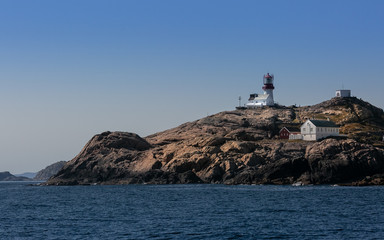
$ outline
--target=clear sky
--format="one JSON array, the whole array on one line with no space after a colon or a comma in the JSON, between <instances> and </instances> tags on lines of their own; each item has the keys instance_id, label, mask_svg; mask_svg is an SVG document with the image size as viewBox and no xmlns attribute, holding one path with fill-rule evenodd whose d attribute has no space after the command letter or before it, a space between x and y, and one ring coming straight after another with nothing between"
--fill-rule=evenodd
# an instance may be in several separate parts
<instances>
[{"instance_id":1,"label":"clear sky","mask_svg":"<svg viewBox=\"0 0 384 240\"><path fill-rule=\"evenodd\" d=\"M333 97L336 89L344 88L352 90L352 94L383 109L384 69L384 1L364 0L311 0L230 0L60 0L0 0L0 171L8 171L12 173L35 172L54 162L72 159L92 136L103 131L129 131L144 136L160 131L225 110L233 110L238 103L238 96L247 99L250 93L261 92L263 74L269 72L275 75L275 100L284 105L309 105L318 103Z\"/></svg>"}]
</instances>

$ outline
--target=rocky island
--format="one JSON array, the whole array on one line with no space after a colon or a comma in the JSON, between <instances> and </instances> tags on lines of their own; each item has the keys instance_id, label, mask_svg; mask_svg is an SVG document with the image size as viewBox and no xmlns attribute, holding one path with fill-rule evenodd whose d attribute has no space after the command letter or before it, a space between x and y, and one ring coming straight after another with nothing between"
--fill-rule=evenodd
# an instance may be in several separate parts
<instances>
[{"instance_id":1,"label":"rocky island","mask_svg":"<svg viewBox=\"0 0 384 240\"><path fill-rule=\"evenodd\" d=\"M0 181L31 181L32 179L26 177L20 176L16 176L7 171L3 172L0 172Z\"/></svg>"},{"instance_id":2,"label":"rocky island","mask_svg":"<svg viewBox=\"0 0 384 240\"><path fill-rule=\"evenodd\" d=\"M177 127L142 138L136 134L123 132L104 132L93 137L76 157L65 164L59 172L47 181L47 185L112 184L163 184L196 183L247 184L333 184L356 185L384 185L384 145L382 140L384 132L384 115L383 110L355 97L335 98L313 106L299 107L292 107L277 106L221 112L192 122L185 123ZM342 138L329 138L318 141L284 140L279 138L279 130L285 126L296 126L309 118L330 119L341 126L340 133L346 136Z\"/></svg>"}]
</instances>

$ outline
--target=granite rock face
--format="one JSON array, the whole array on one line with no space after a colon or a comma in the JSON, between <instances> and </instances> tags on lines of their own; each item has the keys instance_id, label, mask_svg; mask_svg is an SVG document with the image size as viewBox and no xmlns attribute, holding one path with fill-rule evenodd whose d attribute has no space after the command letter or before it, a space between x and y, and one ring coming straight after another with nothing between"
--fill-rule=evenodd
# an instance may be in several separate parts
<instances>
[{"instance_id":1,"label":"granite rock face","mask_svg":"<svg viewBox=\"0 0 384 240\"><path fill-rule=\"evenodd\" d=\"M367 144L361 144L353 140L348 140L338 141L334 139L326 139L307 148L306 155L311 171L311 177L310 182L315 184L328 183L340 183L353 180L359 180L367 176L372 176L376 174L384 173L384 153L383 149L376 148Z\"/></svg>"},{"instance_id":2,"label":"granite rock face","mask_svg":"<svg viewBox=\"0 0 384 240\"><path fill-rule=\"evenodd\" d=\"M51 176L55 175L65 164L67 162L63 161L59 161L59 162L54 163L39 171L33 179L39 181L44 181L48 180Z\"/></svg>"},{"instance_id":3,"label":"granite rock face","mask_svg":"<svg viewBox=\"0 0 384 240\"><path fill-rule=\"evenodd\" d=\"M195 121L183 124L178 127L142 138L135 134L120 132L106 132L94 136L74 159L66 163L62 169L52 178L46 184L68 185L77 184L130 184L211 183L238 184L291 184L295 183L310 184L344 184L361 185L380 184L382 179L380 174L384 174L384 151L382 147L364 143L351 139L326 139L318 142L290 141L278 139L278 132L283 124L291 124L298 120L300 109L284 107L268 107L263 109L239 110L223 112ZM335 111L331 106L325 106L323 111ZM376 121L383 125L380 119L376 117Z\"/></svg>"}]
</instances>

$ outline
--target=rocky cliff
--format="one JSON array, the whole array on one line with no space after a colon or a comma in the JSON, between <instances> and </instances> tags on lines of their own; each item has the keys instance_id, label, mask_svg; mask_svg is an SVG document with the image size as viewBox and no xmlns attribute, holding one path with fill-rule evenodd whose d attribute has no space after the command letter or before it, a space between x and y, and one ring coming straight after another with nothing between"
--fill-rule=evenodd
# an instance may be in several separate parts
<instances>
[{"instance_id":1,"label":"rocky cliff","mask_svg":"<svg viewBox=\"0 0 384 240\"><path fill-rule=\"evenodd\" d=\"M41 170L38 172L37 173L33 179L39 181L43 181L47 180L54 175L65 165L66 161L61 161L54 163Z\"/></svg>"},{"instance_id":2,"label":"rocky cliff","mask_svg":"<svg viewBox=\"0 0 384 240\"><path fill-rule=\"evenodd\" d=\"M318 142L290 141L277 139L278 131L283 126L296 124L308 117L330 117L344 127L348 124L355 124L366 127L379 134L384 134L384 119L383 111L361 100L354 98L333 99L311 107L269 107L261 109L226 111L195 121L183 124L178 127L142 138L136 134L120 132L104 132L93 137L76 157L65 165L47 184L69 185L74 184L124 184L149 183L156 184L181 183L265 184L291 184L295 183L312 184L348 184L357 185L384 184L384 151L381 143L369 134L363 139L359 134L357 138L348 132L349 139L328 139Z\"/></svg>"}]
</instances>

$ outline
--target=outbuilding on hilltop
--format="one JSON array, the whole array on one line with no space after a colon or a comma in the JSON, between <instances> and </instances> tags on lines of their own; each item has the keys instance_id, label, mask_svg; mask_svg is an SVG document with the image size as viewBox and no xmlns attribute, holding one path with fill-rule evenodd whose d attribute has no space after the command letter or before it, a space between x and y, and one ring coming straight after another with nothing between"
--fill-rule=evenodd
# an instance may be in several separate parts
<instances>
[{"instance_id":1,"label":"outbuilding on hilltop","mask_svg":"<svg viewBox=\"0 0 384 240\"><path fill-rule=\"evenodd\" d=\"M343 97L341 98L346 97L351 97L351 90L346 90L342 89L344 90L336 90L336 92L335 96L338 97Z\"/></svg>"}]
</instances>

